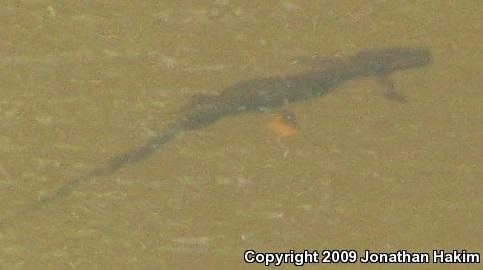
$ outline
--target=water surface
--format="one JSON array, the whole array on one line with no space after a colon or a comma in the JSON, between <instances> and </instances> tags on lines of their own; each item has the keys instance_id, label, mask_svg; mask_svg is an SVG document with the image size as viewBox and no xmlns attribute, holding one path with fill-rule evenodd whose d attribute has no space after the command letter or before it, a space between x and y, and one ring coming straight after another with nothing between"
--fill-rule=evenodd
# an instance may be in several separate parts
<instances>
[{"instance_id":1,"label":"water surface","mask_svg":"<svg viewBox=\"0 0 483 270\"><path fill-rule=\"evenodd\" d=\"M205 129L180 135L150 159L80 186L71 196L0 228L0 267L4 269L247 269L242 262L243 250L282 251L293 249L346 249L392 251L403 249L428 253L433 249L463 249L481 252L482 165L482 101L481 3L477 1L400 2L375 1L276 1L253 4L242 1L215 1L203 4L143 2L55 4L49 1L10 3L1 11L2 43L0 47L0 215L9 215L36 201L39 196L53 191L68 179L88 171L109 158L139 145L168 125L180 107L195 93L217 93L235 83L265 76L291 74L312 68L294 59L316 56L346 57L364 49L397 46L416 46L430 49L434 58L433 65L392 75L398 91L409 100L402 104L384 99L381 85L371 78L348 81L327 96L285 106L298 117L299 132L279 143L270 130L271 113L252 113L225 118ZM424 269L450 269L450 265L424 265ZM333 265L334 269L353 269L354 265ZM373 265L372 269L387 269L388 265Z\"/></svg>"}]
</instances>

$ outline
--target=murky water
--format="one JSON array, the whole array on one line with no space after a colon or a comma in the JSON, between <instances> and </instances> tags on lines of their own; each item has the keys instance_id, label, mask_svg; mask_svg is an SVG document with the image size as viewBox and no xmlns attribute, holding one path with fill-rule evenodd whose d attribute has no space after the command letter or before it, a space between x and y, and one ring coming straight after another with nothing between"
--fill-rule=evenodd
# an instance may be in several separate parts
<instances>
[{"instance_id":1,"label":"murky water","mask_svg":"<svg viewBox=\"0 0 483 270\"><path fill-rule=\"evenodd\" d=\"M382 86L372 78L349 81L325 97L289 104L283 108L297 115L298 132L279 140L270 129L271 113L249 113L225 118L206 128L178 136L149 159L80 185L72 194L29 214L19 216L0 226L0 269L247 269L255 266L242 263L244 250L273 251L339 249L430 252L434 249L482 251L482 176L483 123L482 100L482 4L478 1L415 1L411 2L375 1L273 1L250 3L243 1L211 1L204 4L150 1L127 3L110 2L54 4L50 1L13 1L0 10L0 75L0 217L11 216L34 202L42 195L52 193L67 180L87 172L113 156L141 145L170 123L182 105L196 93L217 93L234 83L264 76L292 74L312 67L295 60L315 56L347 57L364 49L397 46L428 47L435 58L431 66L391 74L398 91L409 100L404 104L384 99ZM362 265L306 265L310 268L356 269ZM453 269L454 265L410 265L422 269ZM370 265L371 269L405 268L409 265ZM464 265L465 269L476 269L477 265Z\"/></svg>"}]
</instances>

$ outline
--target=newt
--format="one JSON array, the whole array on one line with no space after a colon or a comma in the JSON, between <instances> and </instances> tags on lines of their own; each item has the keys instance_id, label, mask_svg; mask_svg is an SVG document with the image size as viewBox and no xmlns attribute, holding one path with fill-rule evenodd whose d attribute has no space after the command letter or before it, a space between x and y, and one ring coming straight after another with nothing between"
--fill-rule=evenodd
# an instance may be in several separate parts
<instances>
[{"instance_id":1,"label":"newt","mask_svg":"<svg viewBox=\"0 0 483 270\"><path fill-rule=\"evenodd\" d=\"M432 56L429 50L425 48L395 47L365 50L345 59L337 59L331 62L328 68L320 68L293 75L265 77L234 84L226 88L219 93L210 95L204 94L195 95L181 110L180 117L164 130L149 140L142 146L114 157L109 160L102 165L82 175L68 180L60 187L49 195L42 197L32 205L13 215L9 218L32 212L42 207L67 196L81 183L99 177L108 175L127 165L139 162L149 157L179 133L191 131L206 127L223 117L249 112L279 108L288 103L310 99L325 95L330 92L343 82L362 77L375 77L384 85L387 97L401 101L405 100L394 92L394 85L388 77L393 72L425 66L432 62ZM323 66L327 59L319 59L317 65ZM4 224L7 219L3 218L0 224Z\"/></svg>"}]
</instances>

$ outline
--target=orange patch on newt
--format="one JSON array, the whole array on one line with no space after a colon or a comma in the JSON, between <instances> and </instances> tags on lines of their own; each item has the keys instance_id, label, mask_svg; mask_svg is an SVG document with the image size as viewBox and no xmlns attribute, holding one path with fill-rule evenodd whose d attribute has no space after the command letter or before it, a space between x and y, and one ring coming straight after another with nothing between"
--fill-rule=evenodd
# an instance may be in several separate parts
<instances>
[{"instance_id":1,"label":"orange patch on newt","mask_svg":"<svg viewBox=\"0 0 483 270\"><path fill-rule=\"evenodd\" d=\"M274 135L279 139L287 138L288 137L292 136L297 133L298 129L298 125L296 121L295 116L292 112L287 111L283 111L274 115L274 116L270 123L270 128Z\"/></svg>"}]
</instances>

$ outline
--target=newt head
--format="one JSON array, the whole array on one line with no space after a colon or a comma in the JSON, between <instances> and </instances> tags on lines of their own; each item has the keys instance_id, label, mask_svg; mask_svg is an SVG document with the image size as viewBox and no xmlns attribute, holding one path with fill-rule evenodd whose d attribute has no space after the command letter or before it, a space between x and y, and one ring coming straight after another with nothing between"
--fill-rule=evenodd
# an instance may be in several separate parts
<instances>
[{"instance_id":1,"label":"newt head","mask_svg":"<svg viewBox=\"0 0 483 270\"><path fill-rule=\"evenodd\" d=\"M394 48L388 48L368 50L359 53L349 58L349 61L356 66L360 73L366 75L385 75L395 71L418 67L427 65L432 62L432 55L428 49L415 47L411 48L399 47Z\"/></svg>"}]
</instances>

